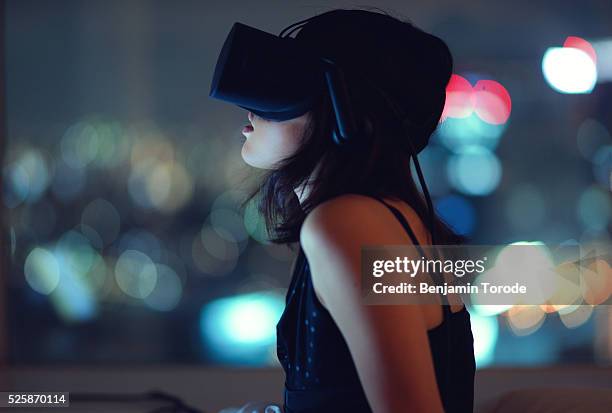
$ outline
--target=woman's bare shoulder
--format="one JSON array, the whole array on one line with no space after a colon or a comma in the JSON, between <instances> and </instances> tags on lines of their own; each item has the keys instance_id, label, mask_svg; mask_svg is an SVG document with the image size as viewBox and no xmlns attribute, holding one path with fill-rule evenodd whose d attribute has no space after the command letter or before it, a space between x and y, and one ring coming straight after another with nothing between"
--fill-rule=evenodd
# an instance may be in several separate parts
<instances>
[{"instance_id":1,"label":"woman's bare shoulder","mask_svg":"<svg viewBox=\"0 0 612 413\"><path fill-rule=\"evenodd\" d=\"M372 197L358 194L345 194L333 198L318 205L308 214L303 224L300 236L301 240L317 239L321 237L334 238L341 236L365 236L364 241L377 241L389 243L407 242L403 229L397 225L396 219L380 201ZM386 201L400 210L410 225L419 236L423 231L423 226L416 212L407 203L400 201Z\"/></svg>"}]
</instances>

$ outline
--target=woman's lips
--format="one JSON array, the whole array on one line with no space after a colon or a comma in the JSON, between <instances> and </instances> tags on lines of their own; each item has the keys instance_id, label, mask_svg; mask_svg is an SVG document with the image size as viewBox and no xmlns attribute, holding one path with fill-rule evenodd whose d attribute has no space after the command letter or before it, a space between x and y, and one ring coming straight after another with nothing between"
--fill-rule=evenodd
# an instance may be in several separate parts
<instances>
[{"instance_id":1,"label":"woman's lips","mask_svg":"<svg viewBox=\"0 0 612 413\"><path fill-rule=\"evenodd\" d=\"M250 134L254 130L253 126L249 124L250 125L245 125L242 131L242 134L246 136Z\"/></svg>"}]
</instances>

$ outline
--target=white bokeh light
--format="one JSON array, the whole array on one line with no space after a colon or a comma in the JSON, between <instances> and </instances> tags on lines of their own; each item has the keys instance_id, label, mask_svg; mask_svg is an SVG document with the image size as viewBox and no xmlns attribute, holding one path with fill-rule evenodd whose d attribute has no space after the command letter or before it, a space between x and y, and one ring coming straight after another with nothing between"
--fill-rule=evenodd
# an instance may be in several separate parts
<instances>
[{"instance_id":1,"label":"white bokeh light","mask_svg":"<svg viewBox=\"0 0 612 413\"><path fill-rule=\"evenodd\" d=\"M568 47L554 47L548 49L545 53L542 62L542 69L545 79L552 88L562 93L574 94L585 93L590 93L593 89L597 81L597 69L596 64L589 55L580 49Z\"/></svg>"}]
</instances>

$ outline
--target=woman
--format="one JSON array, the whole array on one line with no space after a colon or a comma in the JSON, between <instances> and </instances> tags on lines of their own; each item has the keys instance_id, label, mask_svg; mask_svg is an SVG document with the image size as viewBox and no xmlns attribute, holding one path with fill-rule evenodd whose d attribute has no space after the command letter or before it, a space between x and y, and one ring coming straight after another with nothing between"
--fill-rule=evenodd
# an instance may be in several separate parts
<instances>
[{"instance_id":1,"label":"woman","mask_svg":"<svg viewBox=\"0 0 612 413\"><path fill-rule=\"evenodd\" d=\"M270 170L256 193L275 243L299 243L299 251L287 297L287 306L277 326L278 356L286 374L284 409L286 413L367 412L472 412L473 405L474 355L469 315L459 299L449 304L368 306L362 304L360 289L360 246L403 244L425 245L458 243L460 239L434 215L427 194L425 200L412 178L410 159L414 159L417 172L422 179L416 156L426 145L442 114L446 87L452 72L452 56L443 41L387 14L360 10L334 10L287 28L281 35L296 32L295 43L303 50L330 60L341 69L353 112L357 118L357 138L339 144L339 114L332 92L319 96L304 113L282 121L272 121L249 111L242 156L250 166Z\"/></svg>"}]
</instances>

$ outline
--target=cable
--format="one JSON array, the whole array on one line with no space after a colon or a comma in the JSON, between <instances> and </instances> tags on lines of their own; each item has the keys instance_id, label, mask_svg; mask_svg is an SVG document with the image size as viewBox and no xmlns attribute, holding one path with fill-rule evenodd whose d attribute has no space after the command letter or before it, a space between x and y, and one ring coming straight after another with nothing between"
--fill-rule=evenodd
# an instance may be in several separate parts
<instances>
[{"instance_id":1,"label":"cable","mask_svg":"<svg viewBox=\"0 0 612 413\"><path fill-rule=\"evenodd\" d=\"M402 129L406 131L409 135L406 141L412 160L413 160L421 188L422 188L428 210L428 218L432 245L436 245L435 226L435 212L429 191L428 190L417 155L416 150L410 139L412 134L410 132L414 130L414 123L407 117L403 111L387 93L368 79L366 80L387 102L398 118L401 119L401 123Z\"/></svg>"}]
</instances>

